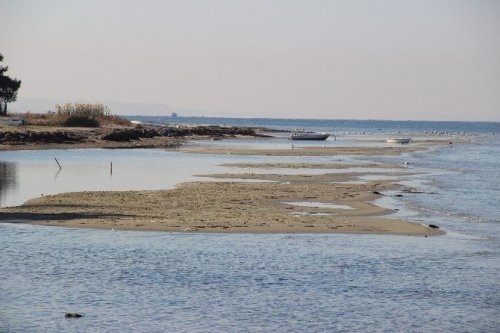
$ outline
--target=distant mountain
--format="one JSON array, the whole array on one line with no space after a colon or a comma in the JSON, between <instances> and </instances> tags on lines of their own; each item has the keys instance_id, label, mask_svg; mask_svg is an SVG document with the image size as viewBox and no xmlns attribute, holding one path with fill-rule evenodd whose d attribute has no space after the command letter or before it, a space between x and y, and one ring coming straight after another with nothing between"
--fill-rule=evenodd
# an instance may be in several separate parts
<instances>
[{"instance_id":1,"label":"distant mountain","mask_svg":"<svg viewBox=\"0 0 500 333\"><path fill-rule=\"evenodd\" d=\"M19 97L17 102L8 105L8 111L15 113L23 113L27 112L40 113L44 113L55 109L55 104L74 103L93 103L100 102L108 106L111 110L113 114L120 115L148 115L161 116L170 115L174 113L181 115L201 114L202 112L181 108L172 107L164 104L152 103L119 102L113 101L100 101L78 100L76 101L34 98Z\"/></svg>"}]
</instances>

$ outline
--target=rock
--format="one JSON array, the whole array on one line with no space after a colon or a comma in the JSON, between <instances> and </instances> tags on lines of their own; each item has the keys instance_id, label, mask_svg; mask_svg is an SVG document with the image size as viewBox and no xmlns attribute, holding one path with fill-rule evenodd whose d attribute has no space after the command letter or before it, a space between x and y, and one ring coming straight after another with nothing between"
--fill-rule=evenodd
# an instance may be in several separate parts
<instances>
[{"instance_id":1,"label":"rock","mask_svg":"<svg viewBox=\"0 0 500 333\"><path fill-rule=\"evenodd\" d=\"M107 141L123 142L125 141L138 140L141 138L151 138L159 135L157 131L153 129L135 128L131 129L116 129L107 134L104 135L100 138Z\"/></svg>"},{"instance_id":2,"label":"rock","mask_svg":"<svg viewBox=\"0 0 500 333\"><path fill-rule=\"evenodd\" d=\"M66 313L65 316L67 318L79 318L84 316L78 313Z\"/></svg>"},{"instance_id":3,"label":"rock","mask_svg":"<svg viewBox=\"0 0 500 333\"><path fill-rule=\"evenodd\" d=\"M233 135L262 136L257 134L253 128L237 127L213 126L201 126L189 127L177 126L175 127L148 128L116 129L102 136L101 139L108 141L113 141L120 142L138 140L142 138L165 137L184 137L200 135L201 136L212 136L215 140L223 138L226 135L235 136Z\"/></svg>"},{"instance_id":4,"label":"rock","mask_svg":"<svg viewBox=\"0 0 500 333\"><path fill-rule=\"evenodd\" d=\"M381 195L383 194L377 191L372 191L373 194Z\"/></svg>"},{"instance_id":5,"label":"rock","mask_svg":"<svg viewBox=\"0 0 500 333\"><path fill-rule=\"evenodd\" d=\"M27 131L25 132L0 132L0 143L8 144L9 143L68 143L79 142L84 140L83 136L73 132L59 131L41 131L39 132Z\"/></svg>"},{"instance_id":6,"label":"rock","mask_svg":"<svg viewBox=\"0 0 500 333\"><path fill-rule=\"evenodd\" d=\"M110 129L108 128L100 128L84 131L79 131L74 129L70 129L47 131L18 130L14 131L0 129L0 144L66 144L86 142L94 142L101 140L116 142L124 142L137 141L141 139L148 139L156 137L179 137L208 136L216 139L221 139L228 136L234 136L239 135L243 136L266 137L268 136L257 133L254 128L248 127L214 126L186 126L179 125L162 127L154 126L149 127L119 128Z\"/></svg>"},{"instance_id":7,"label":"rock","mask_svg":"<svg viewBox=\"0 0 500 333\"><path fill-rule=\"evenodd\" d=\"M401 190L406 193L412 193L416 194L420 193L424 193L424 192L415 188L408 188Z\"/></svg>"},{"instance_id":8,"label":"rock","mask_svg":"<svg viewBox=\"0 0 500 333\"><path fill-rule=\"evenodd\" d=\"M433 224L429 224L428 227L430 228L439 229L439 226Z\"/></svg>"}]
</instances>

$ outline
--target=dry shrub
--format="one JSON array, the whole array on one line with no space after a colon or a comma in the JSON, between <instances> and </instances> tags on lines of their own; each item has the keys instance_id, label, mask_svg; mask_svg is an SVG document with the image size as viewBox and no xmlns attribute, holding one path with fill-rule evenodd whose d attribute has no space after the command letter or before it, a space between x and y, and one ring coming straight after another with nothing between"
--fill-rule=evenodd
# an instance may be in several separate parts
<instances>
[{"instance_id":1,"label":"dry shrub","mask_svg":"<svg viewBox=\"0 0 500 333\"><path fill-rule=\"evenodd\" d=\"M98 127L100 123L99 119L103 119L111 114L108 107L100 103L95 104L83 103L74 103L76 104L67 103L63 105L56 105L56 113L55 115L61 123L62 126L81 127Z\"/></svg>"},{"instance_id":2,"label":"dry shrub","mask_svg":"<svg viewBox=\"0 0 500 333\"><path fill-rule=\"evenodd\" d=\"M90 103L68 103L55 106L56 112L49 111L47 114L39 114L27 113L24 117L28 123L32 125L49 126L89 127L97 127L105 125L120 125L127 126L131 125L130 121L122 117L116 115L112 115L110 109L103 104L99 103L92 104Z\"/></svg>"},{"instance_id":3,"label":"dry shrub","mask_svg":"<svg viewBox=\"0 0 500 333\"><path fill-rule=\"evenodd\" d=\"M28 112L25 114L17 114L14 116L18 116L23 118L28 124L38 126L43 126L47 125L48 119L47 120L48 116L47 114L39 114Z\"/></svg>"}]
</instances>

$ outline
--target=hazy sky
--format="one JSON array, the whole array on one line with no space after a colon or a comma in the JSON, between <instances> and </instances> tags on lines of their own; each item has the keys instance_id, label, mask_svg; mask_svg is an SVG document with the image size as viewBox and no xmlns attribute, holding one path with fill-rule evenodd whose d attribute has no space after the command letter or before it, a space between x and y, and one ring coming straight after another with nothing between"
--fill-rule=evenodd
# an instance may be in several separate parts
<instances>
[{"instance_id":1,"label":"hazy sky","mask_svg":"<svg viewBox=\"0 0 500 333\"><path fill-rule=\"evenodd\" d=\"M208 116L372 119L474 120L500 121L500 0L322 1L307 0L267 1L248 0L206 1L181 0L177 1L73 0L49 1L0 0L0 50L11 75L23 80L19 96L73 101L77 100L158 103L194 110L191 114Z\"/></svg>"}]
</instances>

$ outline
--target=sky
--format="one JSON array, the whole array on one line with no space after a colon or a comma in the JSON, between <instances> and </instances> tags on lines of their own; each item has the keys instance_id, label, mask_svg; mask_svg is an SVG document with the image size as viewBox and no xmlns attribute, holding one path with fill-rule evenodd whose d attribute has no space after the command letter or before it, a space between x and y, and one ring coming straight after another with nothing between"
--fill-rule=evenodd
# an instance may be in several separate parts
<instances>
[{"instance_id":1,"label":"sky","mask_svg":"<svg viewBox=\"0 0 500 333\"><path fill-rule=\"evenodd\" d=\"M264 1L215 0L143 1L111 0L0 0L0 50L11 75L22 80L17 109L29 104L34 110L36 102L67 101L110 102L130 107L116 108L113 113L144 115L162 113L160 106L166 106L165 110L181 110L181 115L244 117L348 119L439 120L500 121L500 0L356 0L334 1L308 0Z\"/></svg>"}]
</instances>

